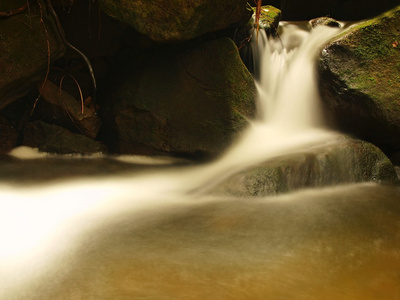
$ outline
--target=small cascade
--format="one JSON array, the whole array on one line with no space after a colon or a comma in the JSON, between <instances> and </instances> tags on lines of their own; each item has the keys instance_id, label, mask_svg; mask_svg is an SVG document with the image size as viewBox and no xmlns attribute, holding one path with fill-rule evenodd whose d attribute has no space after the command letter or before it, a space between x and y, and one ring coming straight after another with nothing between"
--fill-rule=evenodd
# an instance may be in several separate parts
<instances>
[{"instance_id":1,"label":"small cascade","mask_svg":"<svg viewBox=\"0 0 400 300\"><path fill-rule=\"evenodd\" d=\"M260 61L254 61L254 71L258 79L256 83L259 91L258 108L258 119L253 121L241 141L235 145L219 163L230 164L230 169L234 166L249 165L267 160L277 156L296 152L302 148L331 141L338 134L325 128L323 118L317 86L317 80L315 72L315 62L318 51L330 38L337 34L339 29L330 27L320 26L312 30L291 23L282 23L280 38L268 39L264 31L260 31L258 39L254 36L251 42L252 57Z\"/></svg>"}]
</instances>

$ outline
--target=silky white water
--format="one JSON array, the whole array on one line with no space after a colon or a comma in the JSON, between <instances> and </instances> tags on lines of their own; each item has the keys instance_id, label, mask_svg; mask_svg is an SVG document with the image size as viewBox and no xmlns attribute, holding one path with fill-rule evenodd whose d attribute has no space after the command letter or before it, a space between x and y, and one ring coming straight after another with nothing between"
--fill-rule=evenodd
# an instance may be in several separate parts
<instances>
[{"instance_id":1,"label":"silky white water","mask_svg":"<svg viewBox=\"0 0 400 300\"><path fill-rule=\"evenodd\" d=\"M21 296L24 290L29 291L30 284L34 290L36 280L48 275L61 266L66 267L74 252L90 235L93 230L111 222L116 216L127 215L139 219L141 213L177 205L188 206L209 201L206 195L207 189L226 177L248 166L279 156L324 143L330 143L337 133L327 130L324 126L316 84L314 63L316 54L321 47L338 30L321 26L310 33L294 25L286 24L282 28L281 40L267 41L265 36L260 36L259 43L264 53L260 55L261 61L260 80L257 84L259 90L258 119L249 121L249 127L243 135L222 158L217 161L197 167L179 167L157 172L145 172L127 177L114 177L97 179L83 178L55 183L24 187L2 186L0 192L0 295L0 299L28 299Z\"/></svg>"}]
</instances>

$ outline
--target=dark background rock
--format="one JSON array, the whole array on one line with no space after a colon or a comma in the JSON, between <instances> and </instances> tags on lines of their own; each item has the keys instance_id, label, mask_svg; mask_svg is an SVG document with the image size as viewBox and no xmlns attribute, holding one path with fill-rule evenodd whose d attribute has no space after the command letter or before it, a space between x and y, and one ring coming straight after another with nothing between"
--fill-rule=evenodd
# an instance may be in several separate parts
<instances>
[{"instance_id":1,"label":"dark background rock","mask_svg":"<svg viewBox=\"0 0 400 300\"><path fill-rule=\"evenodd\" d=\"M17 145L18 139L18 135L16 130L9 121L5 118L0 116L0 154L9 152L9 151Z\"/></svg>"},{"instance_id":2,"label":"dark background rock","mask_svg":"<svg viewBox=\"0 0 400 300\"><path fill-rule=\"evenodd\" d=\"M281 0L280 8L282 11L282 20L309 20L317 17L326 16L331 14L336 10L337 0L323 0L325 1L317 0Z\"/></svg>"},{"instance_id":3,"label":"dark background rock","mask_svg":"<svg viewBox=\"0 0 400 300\"><path fill-rule=\"evenodd\" d=\"M83 154L104 153L106 149L102 144L83 135L71 132L64 128L55 125L47 124L41 121L36 121L27 124L24 135L24 139L21 145L37 148L42 152L65 154Z\"/></svg>"},{"instance_id":4,"label":"dark background rock","mask_svg":"<svg viewBox=\"0 0 400 300\"><path fill-rule=\"evenodd\" d=\"M49 44L51 61L54 61L62 56L65 51L65 47L61 40L54 22L53 18L47 14L44 4L41 0L42 10L35 0L25 11L16 15L5 18L0 16L0 110L16 100L26 95L39 82L43 81L48 65L48 42ZM0 11L18 8L26 4L26 1L17 1L13 0L0 2ZM41 13L42 15L46 30L41 22Z\"/></svg>"},{"instance_id":5,"label":"dark background rock","mask_svg":"<svg viewBox=\"0 0 400 300\"><path fill-rule=\"evenodd\" d=\"M227 28L236 23L246 23L251 16L251 12L246 8L246 1L240 0L217 1L213 0L173 0L150 1L136 0L99 0L100 6L107 14L125 23L129 24L132 28L156 41L163 42L190 40L210 32L215 32Z\"/></svg>"},{"instance_id":6,"label":"dark background rock","mask_svg":"<svg viewBox=\"0 0 400 300\"><path fill-rule=\"evenodd\" d=\"M282 10L282 19L287 21L306 20L325 16L329 16L338 20L346 21L367 19L372 18L400 4L398 0L384 0L380 1L372 0L328 0L324 1L320 0L271 0L273 1L263 0L263 5L272 5ZM250 4L255 5L253 1L249 1Z\"/></svg>"},{"instance_id":7,"label":"dark background rock","mask_svg":"<svg viewBox=\"0 0 400 300\"><path fill-rule=\"evenodd\" d=\"M230 39L224 38L187 46L162 51L143 59L142 63L133 64L118 76L115 87L107 101L110 108L105 109L108 121L104 128L105 134L113 140L108 144L117 145L115 151L125 153L155 153L160 152L184 155L215 155L224 150L247 123L246 118L252 118L255 114L255 103L256 91L253 79L240 59L236 46Z\"/></svg>"}]
</instances>

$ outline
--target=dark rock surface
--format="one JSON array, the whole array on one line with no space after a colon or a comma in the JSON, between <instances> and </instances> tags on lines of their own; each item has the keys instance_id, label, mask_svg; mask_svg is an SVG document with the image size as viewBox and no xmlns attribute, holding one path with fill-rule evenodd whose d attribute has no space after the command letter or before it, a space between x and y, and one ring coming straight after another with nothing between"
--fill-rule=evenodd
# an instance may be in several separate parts
<instances>
[{"instance_id":1,"label":"dark rock surface","mask_svg":"<svg viewBox=\"0 0 400 300\"><path fill-rule=\"evenodd\" d=\"M240 59L236 46L229 38L223 38L206 42L167 53L168 51L163 52L140 65L131 65L125 71L108 100L110 108L106 110L109 120L104 129L116 147L115 151L122 153L167 153L185 155L217 155L227 148L241 130L247 123L246 118L254 117L255 109L256 88L252 77Z\"/></svg>"},{"instance_id":2,"label":"dark rock surface","mask_svg":"<svg viewBox=\"0 0 400 300\"><path fill-rule=\"evenodd\" d=\"M246 8L246 1L238 0L219 1L211 0L180 0L172 1L168 0L154 1L132 0L99 0L100 6L106 13L131 26L139 32L149 37L155 41L166 42L188 40L198 37L206 33L213 32L229 27L233 24L242 22L246 23L252 13Z\"/></svg>"},{"instance_id":3,"label":"dark rock surface","mask_svg":"<svg viewBox=\"0 0 400 300\"><path fill-rule=\"evenodd\" d=\"M6 153L8 152L17 145L18 135L16 130L9 121L5 118L0 116L0 154L2 153Z\"/></svg>"},{"instance_id":4,"label":"dark rock surface","mask_svg":"<svg viewBox=\"0 0 400 300\"><path fill-rule=\"evenodd\" d=\"M36 148L43 152L66 154L88 154L105 152L105 147L99 142L93 140L81 134L73 133L62 127L45 123L41 121L36 121L34 122L28 123L24 136L23 145Z\"/></svg>"},{"instance_id":5,"label":"dark rock surface","mask_svg":"<svg viewBox=\"0 0 400 300\"><path fill-rule=\"evenodd\" d=\"M5 18L0 16L0 110L16 100L24 96L34 87L39 83L43 82L49 64L62 56L65 51L65 47L62 42L52 17L46 13L45 5L42 1L34 1L29 7L22 12ZM25 5L27 1L2 1L0 4L0 11L16 9Z\"/></svg>"}]
</instances>

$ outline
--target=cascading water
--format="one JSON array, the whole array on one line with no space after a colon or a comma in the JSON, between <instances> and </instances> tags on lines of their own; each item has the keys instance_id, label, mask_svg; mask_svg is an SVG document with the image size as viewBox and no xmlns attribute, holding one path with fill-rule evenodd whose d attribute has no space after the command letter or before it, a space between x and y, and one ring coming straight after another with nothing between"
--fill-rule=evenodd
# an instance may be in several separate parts
<instances>
[{"instance_id":1,"label":"cascading water","mask_svg":"<svg viewBox=\"0 0 400 300\"><path fill-rule=\"evenodd\" d=\"M248 220L255 218L260 226L274 227L279 234L285 235L283 221L290 225L294 216L291 209L283 207L274 200L265 208L261 202L250 202L247 207L234 200L225 210L222 202L214 202L207 194L207 189L225 177L250 165L317 144L329 142L336 134L323 128L314 71L314 59L319 47L338 31L331 28L321 27L309 32L290 24L284 24L280 40L270 41L264 36L260 36L258 51L265 52L259 55L262 59L259 83L259 117L251 122L243 137L219 160L202 166L173 168L155 173L145 172L126 177L82 179L26 188L3 186L0 193L0 287L0 299L143 299L212 299L198 290L197 296L188 296L193 290L189 283L182 283L183 297L151 294L151 287L143 285L148 294L140 294L137 287L131 290L132 295L117 294L121 298L108 296L112 292L103 286L111 284L94 278L87 293L80 291L80 283L59 279L53 281L54 288L48 288L45 282L61 276L68 277L80 263L84 265L98 254L90 244L108 245L104 236L113 241L112 236L126 232L124 225L127 220L135 220L133 232L148 224L149 228L145 235L156 241L161 227L166 226L172 232L158 238L175 238L174 231L183 240L182 245L175 249L172 243L165 249L172 249L171 261L179 261L171 268L178 272L171 276L155 277L158 286L166 285L171 278L186 272L173 268L179 265L188 268L193 258L208 261L210 266L221 264L227 271L217 270L224 289L207 279L203 282L221 292L221 299L264 299L265 294L259 294L257 298L247 294L245 285L242 291L236 287L229 293L226 287L233 284L224 281L224 277L245 282L245 278L251 278L260 287L261 270L255 266L267 264L270 269L279 269L272 261L282 250L275 235L271 233L267 241L261 243L262 235L253 232L257 226L248 225L238 236L206 235L209 220L197 213L191 212L187 218L183 215L194 206L205 205L205 215L210 217L215 230L223 232L244 218ZM150 265L160 258L156 255L164 246L152 246L153 242L143 241L143 233L139 232L132 243L133 250L114 249L104 257L116 255L119 259L129 261L125 252L133 253ZM310 214L315 221L311 228L318 227L319 222L329 222L334 228L336 215L330 215L317 203L307 203L312 212L319 211L323 214L322 218L310 213L305 213L300 205L295 204L305 225ZM259 209L272 216L271 210L278 213L280 226L265 223L265 219L255 214ZM250 271L240 264L238 268L244 275L242 279L232 278L232 271L226 265L236 265L236 261L247 262L252 266ZM102 265L85 271L79 271L75 276L83 281L102 270ZM295 233L295 225L288 234L293 236L293 244L289 243L293 250L298 246L304 233ZM171 214L171 208L177 213L183 213L177 220L164 223L165 215ZM256 250L261 244L253 246L251 241L245 240L247 234L266 247L260 254ZM65 296L53 291L65 284L71 290ZM191 216L200 223L199 227L184 221ZM81 261L75 262L75 256L84 252L87 256ZM151 272L139 263L134 263L134 268ZM311 192L306 192L304 197L312 199L315 195ZM122 245L133 236L117 241ZM193 270L194 274L201 269L201 262ZM193 230L180 232L186 225ZM109 233L103 228L118 228ZM294 257L289 250L286 258ZM206 207L216 207L216 213ZM291 200L291 195L281 197ZM207 271L198 276L207 276ZM173 293L169 286L164 288ZM241 292L243 297L235 298ZM124 220L120 225L116 220ZM324 195L328 202L330 196Z\"/></svg>"}]
</instances>

